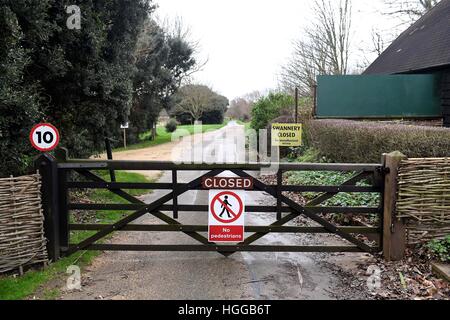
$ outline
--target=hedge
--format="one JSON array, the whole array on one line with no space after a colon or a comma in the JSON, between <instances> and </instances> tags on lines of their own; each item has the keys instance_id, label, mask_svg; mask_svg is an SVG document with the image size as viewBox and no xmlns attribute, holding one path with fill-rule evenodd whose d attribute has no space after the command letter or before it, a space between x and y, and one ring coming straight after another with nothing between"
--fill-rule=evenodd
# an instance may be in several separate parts
<instances>
[{"instance_id":1,"label":"hedge","mask_svg":"<svg viewBox=\"0 0 450 320\"><path fill-rule=\"evenodd\" d=\"M333 162L363 163L380 162L382 154L394 151L400 151L410 158L425 157L450 157L450 129L447 128L397 124L382 122L367 122L344 120L312 120L305 123L305 136L308 146L317 150L320 155Z\"/></svg>"}]
</instances>

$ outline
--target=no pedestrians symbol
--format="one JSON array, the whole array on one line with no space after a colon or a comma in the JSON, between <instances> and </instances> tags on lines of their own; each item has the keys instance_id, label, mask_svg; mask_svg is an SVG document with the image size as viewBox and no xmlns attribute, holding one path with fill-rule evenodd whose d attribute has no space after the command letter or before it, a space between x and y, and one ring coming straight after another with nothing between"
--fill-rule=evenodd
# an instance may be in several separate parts
<instances>
[{"instance_id":1,"label":"no pedestrians symbol","mask_svg":"<svg viewBox=\"0 0 450 320\"><path fill-rule=\"evenodd\" d=\"M226 243L230 242L237 243L244 241L244 229L245 221L244 217L245 209L245 192L240 191L211 190L209 198L209 241L217 243L223 242Z\"/></svg>"}]
</instances>

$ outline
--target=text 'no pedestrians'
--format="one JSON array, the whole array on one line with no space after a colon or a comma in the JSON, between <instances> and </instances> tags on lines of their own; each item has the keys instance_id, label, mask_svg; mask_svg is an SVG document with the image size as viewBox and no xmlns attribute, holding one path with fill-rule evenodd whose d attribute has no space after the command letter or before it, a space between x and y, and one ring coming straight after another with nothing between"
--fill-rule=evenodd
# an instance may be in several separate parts
<instances>
[{"instance_id":1,"label":"text 'no pedestrians'","mask_svg":"<svg viewBox=\"0 0 450 320\"><path fill-rule=\"evenodd\" d=\"M210 242L221 243L239 243L244 241L244 232L245 220L244 216L245 212L245 192L237 190L233 191L217 190L210 190L209 199L209 228L208 237Z\"/></svg>"}]
</instances>

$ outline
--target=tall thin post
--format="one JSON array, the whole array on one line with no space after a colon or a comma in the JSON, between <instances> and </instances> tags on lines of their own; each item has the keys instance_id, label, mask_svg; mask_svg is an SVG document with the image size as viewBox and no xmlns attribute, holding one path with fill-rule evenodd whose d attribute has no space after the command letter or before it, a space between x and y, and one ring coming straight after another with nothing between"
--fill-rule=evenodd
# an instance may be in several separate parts
<instances>
[{"instance_id":1,"label":"tall thin post","mask_svg":"<svg viewBox=\"0 0 450 320\"><path fill-rule=\"evenodd\" d=\"M317 84L313 85L313 116L314 118L317 114Z\"/></svg>"},{"instance_id":2,"label":"tall thin post","mask_svg":"<svg viewBox=\"0 0 450 320\"><path fill-rule=\"evenodd\" d=\"M113 160L112 148L111 147L111 142L109 138L105 138L105 143L107 154L108 161L109 160ZM109 170L110 174L111 182L116 182L116 178L115 171L113 170ZM126 130L125 128L124 130ZM125 139L125 136L124 137Z\"/></svg>"},{"instance_id":3,"label":"tall thin post","mask_svg":"<svg viewBox=\"0 0 450 320\"><path fill-rule=\"evenodd\" d=\"M277 219L278 221L282 219L282 203L281 199L282 193L283 176L283 172L282 170L278 170L277 175Z\"/></svg>"},{"instance_id":4,"label":"tall thin post","mask_svg":"<svg viewBox=\"0 0 450 320\"><path fill-rule=\"evenodd\" d=\"M396 205L398 186L398 171L401 161L407 157L399 152L395 152L383 155L383 163L385 170L384 206L383 223L383 254L386 261L398 261L403 259L406 251L406 227L404 221L401 219L396 218Z\"/></svg>"},{"instance_id":5,"label":"tall thin post","mask_svg":"<svg viewBox=\"0 0 450 320\"><path fill-rule=\"evenodd\" d=\"M295 123L298 123L298 115L299 99L299 91L297 87L295 89Z\"/></svg>"},{"instance_id":6,"label":"tall thin post","mask_svg":"<svg viewBox=\"0 0 450 320\"><path fill-rule=\"evenodd\" d=\"M58 182L58 170L56 161L50 154L44 154L35 159L34 164L35 169L39 172L42 178L42 186L41 190L42 198L42 204L44 216L44 226L45 236L47 240L47 249L49 257L53 262L57 261L60 257L59 219Z\"/></svg>"},{"instance_id":7,"label":"tall thin post","mask_svg":"<svg viewBox=\"0 0 450 320\"><path fill-rule=\"evenodd\" d=\"M379 203L378 207L380 211L379 215L379 225L381 226L380 231L382 227L383 229L384 219L384 211L385 183L385 171L384 167L385 161L385 157L384 154L381 160L382 166L382 167L375 171L373 177L373 185L380 188L381 191ZM378 237L377 238L378 245L381 252L383 249L383 232L380 232Z\"/></svg>"},{"instance_id":8,"label":"tall thin post","mask_svg":"<svg viewBox=\"0 0 450 320\"><path fill-rule=\"evenodd\" d=\"M69 174L68 174L67 170L61 169L57 169L58 177L58 206L59 228L59 243L61 252L67 251L69 248L69 240L70 236L69 231L69 211L68 207L69 199L69 190L67 186L68 178ZM66 162L68 158L68 150L64 148L60 148L55 151L55 155L57 162Z\"/></svg>"},{"instance_id":9,"label":"tall thin post","mask_svg":"<svg viewBox=\"0 0 450 320\"><path fill-rule=\"evenodd\" d=\"M152 141L156 140L157 132L157 125L155 121L152 125Z\"/></svg>"},{"instance_id":10,"label":"tall thin post","mask_svg":"<svg viewBox=\"0 0 450 320\"><path fill-rule=\"evenodd\" d=\"M178 190L177 172L176 170L172 170L172 182L174 195L173 200L173 217L174 219L178 219L178 196L177 194Z\"/></svg>"}]
</instances>

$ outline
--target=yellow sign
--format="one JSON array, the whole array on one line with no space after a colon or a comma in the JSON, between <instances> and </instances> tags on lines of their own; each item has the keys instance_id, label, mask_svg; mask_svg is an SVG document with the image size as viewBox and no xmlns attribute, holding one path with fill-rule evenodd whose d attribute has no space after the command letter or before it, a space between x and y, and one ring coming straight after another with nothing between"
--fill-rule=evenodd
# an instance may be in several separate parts
<instances>
[{"instance_id":1,"label":"yellow sign","mask_svg":"<svg viewBox=\"0 0 450 320\"><path fill-rule=\"evenodd\" d=\"M272 124L272 130L271 134L272 140L272 146L281 147L297 147L302 146L302 124L291 124L285 123L287 124Z\"/></svg>"}]
</instances>

